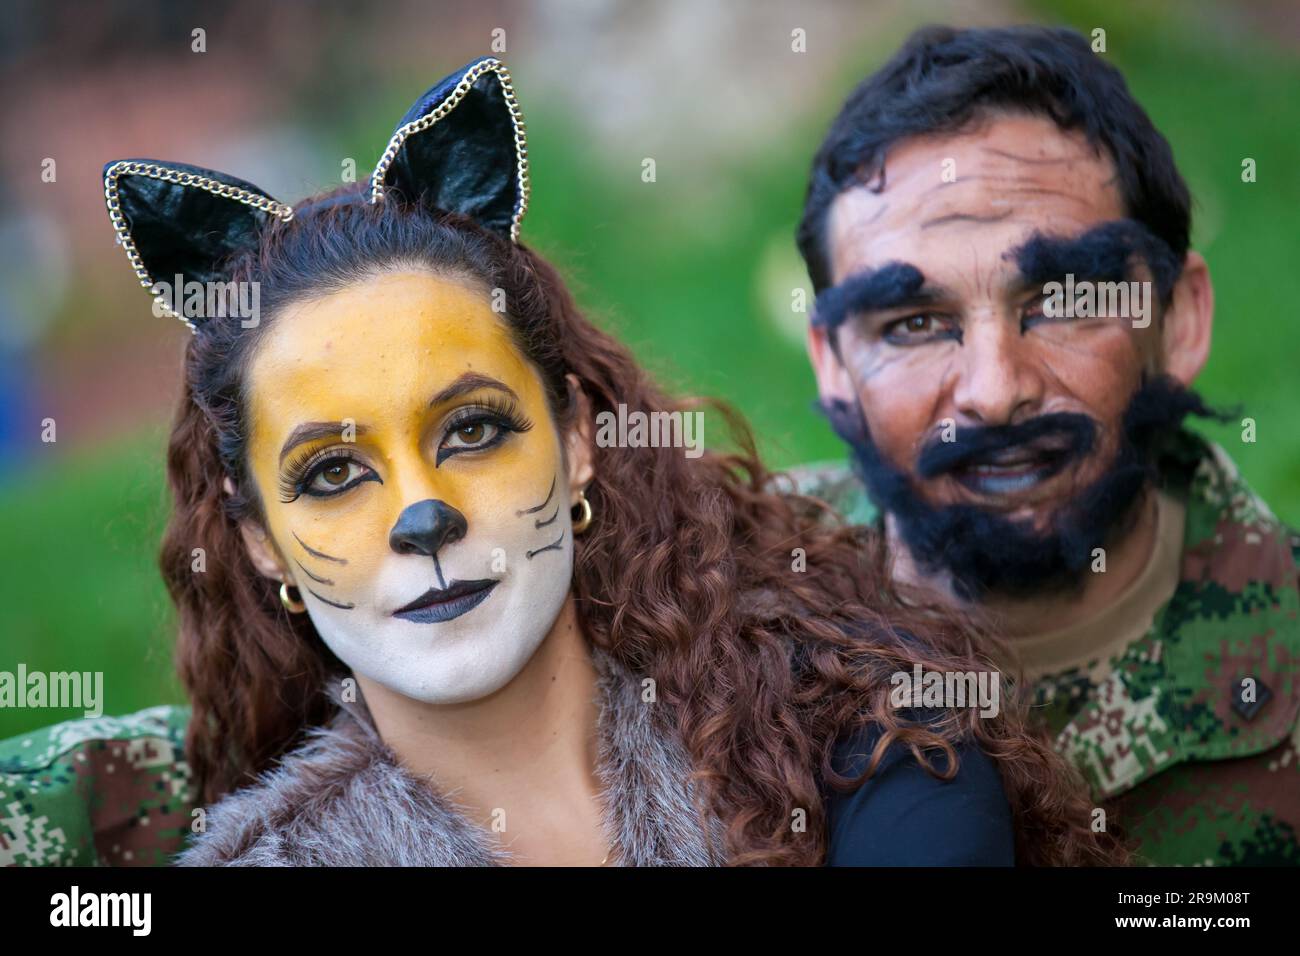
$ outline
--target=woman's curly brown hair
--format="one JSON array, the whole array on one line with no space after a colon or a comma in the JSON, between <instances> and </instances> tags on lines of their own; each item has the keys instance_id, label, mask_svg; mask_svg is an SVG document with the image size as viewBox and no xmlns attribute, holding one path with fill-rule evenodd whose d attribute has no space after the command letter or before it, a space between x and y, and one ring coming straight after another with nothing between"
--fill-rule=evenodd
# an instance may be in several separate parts
<instances>
[{"instance_id":1,"label":"woman's curly brown hair","mask_svg":"<svg viewBox=\"0 0 1300 956\"><path fill-rule=\"evenodd\" d=\"M258 340L285 302L334 290L378 270L409 266L474 279L486 290L504 289L514 339L540 375L558 428L571 426L576 407L564 376L576 375L596 414L625 407L650 413L705 409L728 425L732 449L691 458L672 448L595 448L595 479L587 492L596 516L588 532L577 538L573 590L586 639L657 681L658 694L691 756L702 796L726 824L731 861L740 864L821 864L828 854L824 784L852 786L831 770L836 742L866 726L881 730L869 771L897 741L940 777L956 773L956 745L972 740L995 760L1012 807L1019 862L1064 865L1125 862L1126 854L1115 835L1091 832L1091 803L1076 772L1027 724L1024 703L1009 699L996 718L979 718L976 708L955 708L934 721L914 722L890 702L890 676L919 664L928 671L998 670L981 648L993 647L955 617L895 596L872 533L837 525L814 500L778 493L777 477L763 469L744 421L720 403L675 402L660 390L623 345L585 320L555 270L532 250L492 235L465 219L399 204L352 202L340 191L330 203L306 202L291 221L268 229L256 252L230 265L230 279L260 282L262 319L252 330L235 319L207 319L187 347L184 391L169 440L168 473L174 508L159 555L162 571L179 612L178 670L194 704L186 747L202 799L209 802L250 782L330 714L322 683L341 665L316 634L308 616L285 613L273 582L254 570L237 525L263 516L245 461L245 372ZM194 548L207 551L206 572L190 570ZM807 811L806 829L790 826L797 809ZM795 548L802 549L806 570L792 570Z\"/></svg>"}]
</instances>

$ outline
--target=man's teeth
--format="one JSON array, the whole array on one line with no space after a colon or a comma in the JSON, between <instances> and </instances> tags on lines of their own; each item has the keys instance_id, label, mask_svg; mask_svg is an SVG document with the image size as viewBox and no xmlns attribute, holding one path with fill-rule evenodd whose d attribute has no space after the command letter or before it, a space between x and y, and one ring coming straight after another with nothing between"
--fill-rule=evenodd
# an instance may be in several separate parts
<instances>
[{"instance_id":1,"label":"man's teeth","mask_svg":"<svg viewBox=\"0 0 1300 956\"><path fill-rule=\"evenodd\" d=\"M1036 470L1009 472L1004 469L993 469L982 467L973 470L978 477L977 483L982 491L997 494L1013 493L1029 488L1040 481L1040 473Z\"/></svg>"},{"instance_id":2,"label":"man's teeth","mask_svg":"<svg viewBox=\"0 0 1300 956\"><path fill-rule=\"evenodd\" d=\"M1010 471L1015 472L1029 470L1034 467L1034 462L1027 460L1001 462L996 464L978 465L973 466L970 470L981 474L1002 474Z\"/></svg>"},{"instance_id":3,"label":"man's teeth","mask_svg":"<svg viewBox=\"0 0 1300 956\"><path fill-rule=\"evenodd\" d=\"M1044 459L1018 454L995 462L975 464L965 469L964 482L983 494L1000 495L1013 494L1028 489L1046 478L1051 470Z\"/></svg>"},{"instance_id":4,"label":"man's teeth","mask_svg":"<svg viewBox=\"0 0 1300 956\"><path fill-rule=\"evenodd\" d=\"M975 467L1007 468L1044 463L1048 458L1047 454L1023 450L1003 452L985 457L984 462Z\"/></svg>"}]
</instances>

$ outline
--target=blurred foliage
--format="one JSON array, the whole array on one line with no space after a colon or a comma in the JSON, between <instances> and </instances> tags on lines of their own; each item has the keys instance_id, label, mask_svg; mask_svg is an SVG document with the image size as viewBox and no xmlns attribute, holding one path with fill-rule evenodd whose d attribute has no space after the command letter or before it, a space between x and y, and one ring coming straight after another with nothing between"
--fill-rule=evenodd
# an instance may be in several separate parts
<instances>
[{"instance_id":1,"label":"blurred foliage","mask_svg":"<svg viewBox=\"0 0 1300 956\"><path fill-rule=\"evenodd\" d=\"M741 156L703 181L661 165L655 185L642 184L635 162L617 174L590 150L580 127L533 98L527 98L534 191L524 238L558 264L593 319L614 331L674 390L721 395L746 414L760 437L760 447L776 466L843 455L838 442L809 406L816 392L801 346L774 323L762 291L764 262L802 282L792 242L811 154L845 93L892 52L914 23L876 33L843 68L833 93L800 116L773 117L787 131L768 148ZM1300 420L1292 411L1300 330L1292 315L1297 290L1295 209L1299 208L1300 72L1296 62L1248 37L1231 42L1179 19L1179 4L1135 6L1116 2L1034 2L1042 21L1108 27L1108 56L1124 70L1132 90L1168 138L1198 200L1195 243L1210 262L1217 293L1218 333L1201 389L1210 400L1257 420L1258 442L1243 445L1239 427L1208 427L1283 519L1300 521ZM108 714L182 698L170 672L174 618L154 561L167 511L162 472L164 435L153 427L101 449L87 449L12 479L0 500L0 595L4 648L0 669L104 670ZM402 76L372 100L368 111L346 111L331 143L345 154L369 157L427 77ZM75 715L70 712L0 710L0 737ZM1258 183L1241 183L1241 160L1248 155L1258 162Z\"/></svg>"},{"instance_id":2,"label":"blurred foliage","mask_svg":"<svg viewBox=\"0 0 1300 956\"><path fill-rule=\"evenodd\" d=\"M0 569L0 604L3 608L3 651L0 668L14 673L20 661L31 671L103 671L104 714L117 714L164 702L182 702L184 698L170 673L176 618L154 561L168 513L162 468L166 437L157 429L149 429L103 447L84 448L8 485L0 499ZM82 715L82 711L0 709L0 737Z\"/></svg>"}]
</instances>

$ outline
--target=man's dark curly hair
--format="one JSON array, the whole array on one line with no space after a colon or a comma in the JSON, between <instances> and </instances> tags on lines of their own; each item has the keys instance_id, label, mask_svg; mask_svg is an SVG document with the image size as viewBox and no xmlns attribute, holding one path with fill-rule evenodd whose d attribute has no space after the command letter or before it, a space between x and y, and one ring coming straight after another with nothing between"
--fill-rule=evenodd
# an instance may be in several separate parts
<instances>
[{"instance_id":1,"label":"man's dark curly hair","mask_svg":"<svg viewBox=\"0 0 1300 956\"><path fill-rule=\"evenodd\" d=\"M815 156L797 240L816 292L832 284L825 230L828 210L836 196L851 185L870 182L883 172L886 152L892 144L919 135L954 132L991 111L1018 111L1050 117L1062 130L1081 130L1097 150L1106 149L1115 165L1127 216L1140 222L1167 243L1182 263L1189 245L1190 197L1168 144L1130 93L1119 70L1093 51L1082 35L1067 29L1026 26L974 29L929 26L916 31L884 66L853 90Z\"/></svg>"}]
</instances>

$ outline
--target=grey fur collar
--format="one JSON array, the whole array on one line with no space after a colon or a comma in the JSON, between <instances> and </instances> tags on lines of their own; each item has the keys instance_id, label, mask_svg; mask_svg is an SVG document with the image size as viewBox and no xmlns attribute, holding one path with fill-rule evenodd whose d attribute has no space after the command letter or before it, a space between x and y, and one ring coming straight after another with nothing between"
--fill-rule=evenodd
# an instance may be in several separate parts
<instances>
[{"instance_id":1,"label":"grey fur collar","mask_svg":"<svg viewBox=\"0 0 1300 956\"><path fill-rule=\"evenodd\" d=\"M185 866L484 866L509 864L509 856L428 780L405 770L379 736L364 702L346 703L337 694L338 681L330 681L330 695L340 708L328 725L311 729L305 742L252 785L227 795L206 811L206 829L175 862ZM712 815L702 818L692 805L688 758L676 735L662 729L653 714L656 705L642 703L639 680L603 651L593 648L600 706L598 772L605 788L604 825L615 852L610 860L625 865L719 865L725 862L722 822Z\"/></svg>"}]
</instances>

